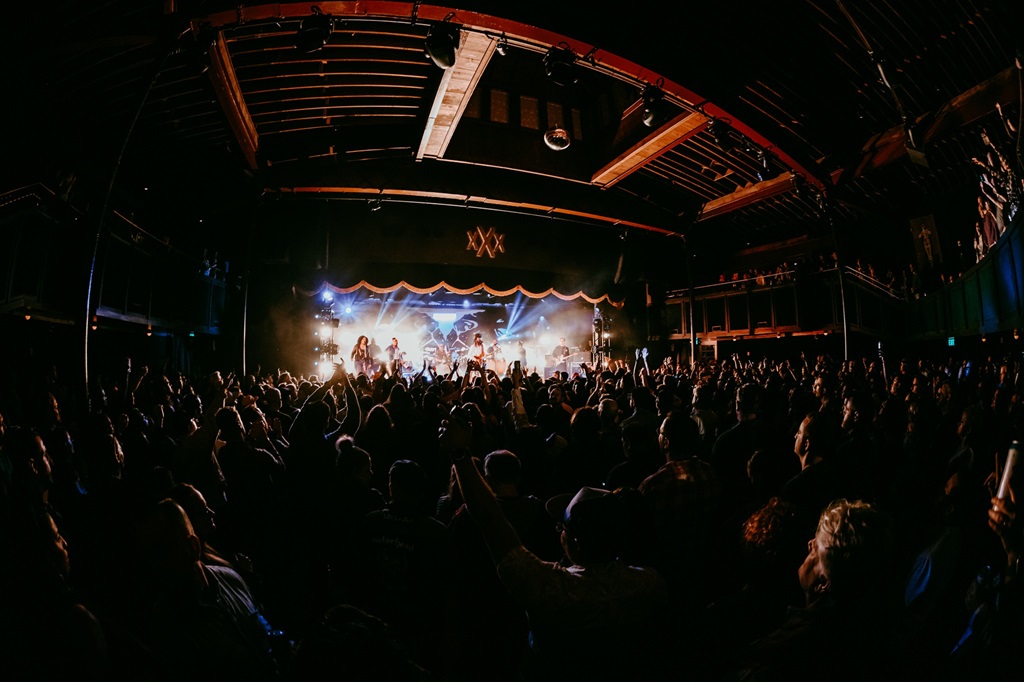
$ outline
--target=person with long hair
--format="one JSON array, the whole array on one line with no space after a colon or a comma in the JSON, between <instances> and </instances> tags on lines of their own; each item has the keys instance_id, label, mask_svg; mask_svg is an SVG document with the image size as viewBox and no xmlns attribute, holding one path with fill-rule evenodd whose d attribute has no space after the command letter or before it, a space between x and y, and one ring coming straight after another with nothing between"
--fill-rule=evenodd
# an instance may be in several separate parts
<instances>
[{"instance_id":1,"label":"person with long hair","mask_svg":"<svg viewBox=\"0 0 1024 682\"><path fill-rule=\"evenodd\" d=\"M486 364L487 350L482 339L482 334L478 332L474 336L474 340L470 352L470 359L477 364L473 369L478 369L482 374L486 368Z\"/></svg>"},{"instance_id":2,"label":"person with long hair","mask_svg":"<svg viewBox=\"0 0 1024 682\"><path fill-rule=\"evenodd\" d=\"M350 358L354 365L354 371L356 375L361 374L370 375L372 363L372 358L369 349L369 338L365 335L360 335L356 343L351 352Z\"/></svg>"}]
</instances>

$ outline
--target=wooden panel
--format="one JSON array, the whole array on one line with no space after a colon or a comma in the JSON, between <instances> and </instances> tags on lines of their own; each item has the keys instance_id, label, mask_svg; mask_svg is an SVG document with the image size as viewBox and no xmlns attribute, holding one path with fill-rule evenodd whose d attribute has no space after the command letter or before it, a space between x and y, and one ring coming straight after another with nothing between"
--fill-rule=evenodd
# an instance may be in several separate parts
<instances>
[{"instance_id":1,"label":"wooden panel","mask_svg":"<svg viewBox=\"0 0 1024 682\"><path fill-rule=\"evenodd\" d=\"M772 308L772 290L758 290L751 292L749 299L751 324L755 329L762 326L774 326L774 318Z\"/></svg>"},{"instance_id":2,"label":"wooden panel","mask_svg":"<svg viewBox=\"0 0 1024 682\"><path fill-rule=\"evenodd\" d=\"M748 297L745 295L736 295L728 297L728 308L729 330L735 332L742 332L747 333L750 329L750 324L748 316Z\"/></svg>"},{"instance_id":3,"label":"wooden panel","mask_svg":"<svg viewBox=\"0 0 1024 682\"><path fill-rule=\"evenodd\" d=\"M797 323L797 309L795 291L795 287L790 286L772 290L772 297L776 326L781 327L795 326Z\"/></svg>"},{"instance_id":4,"label":"wooden panel","mask_svg":"<svg viewBox=\"0 0 1024 682\"><path fill-rule=\"evenodd\" d=\"M706 323L708 332L717 332L726 330L726 322L725 299L722 297L705 300Z\"/></svg>"}]
</instances>

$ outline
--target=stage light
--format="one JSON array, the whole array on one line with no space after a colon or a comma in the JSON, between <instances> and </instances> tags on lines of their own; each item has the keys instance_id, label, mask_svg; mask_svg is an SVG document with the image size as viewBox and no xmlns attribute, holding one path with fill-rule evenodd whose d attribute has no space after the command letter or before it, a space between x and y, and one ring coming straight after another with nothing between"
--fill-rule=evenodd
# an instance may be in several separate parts
<instances>
[{"instance_id":1,"label":"stage light","mask_svg":"<svg viewBox=\"0 0 1024 682\"><path fill-rule=\"evenodd\" d=\"M642 96L644 104L642 114L642 122L647 127L655 127L661 123L665 118L666 106L664 99L664 93L661 88L664 79L659 78L656 84L648 84L645 88Z\"/></svg>"},{"instance_id":2,"label":"stage light","mask_svg":"<svg viewBox=\"0 0 1024 682\"><path fill-rule=\"evenodd\" d=\"M555 83L563 87L576 84L578 80L578 70L576 64L576 56L572 51L567 43L562 42L557 46L552 46L545 55L543 62L546 75Z\"/></svg>"},{"instance_id":3,"label":"stage light","mask_svg":"<svg viewBox=\"0 0 1024 682\"><path fill-rule=\"evenodd\" d=\"M450 12L441 23L435 24L430 28L425 39L424 48L425 55L437 66L443 69L451 68L455 62L460 39L460 27L449 22L455 16L455 12Z\"/></svg>"},{"instance_id":4,"label":"stage light","mask_svg":"<svg viewBox=\"0 0 1024 682\"><path fill-rule=\"evenodd\" d=\"M295 37L295 48L300 52L307 54L320 50L327 42L333 30L333 19L328 15L324 15L318 5L312 5L311 10L311 16L303 19Z\"/></svg>"},{"instance_id":5,"label":"stage light","mask_svg":"<svg viewBox=\"0 0 1024 682\"><path fill-rule=\"evenodd\" d=\"M762 181L769 177L770 169L770 153L763 149L758 149L756 155L761 168L757 173Z\"/></svg>"},{"instance_id":6,"label":"stage light","mask_svg":"<svg viewBox=\"0 0 1024 682\"><path fill-rule=\"evenodd\" d=\"M152 325L147 325L147 329L146 334L147 338L152 336Z\"/></svg>"},{"instance_id":7,"label":"stage light","mask_svg":"<svg viewBox=\"0 0 1024 682\"><path fill-rule=\"evenodd\" d=\"M352 307L350 306L346 306L344 310L345 314L351 314L352 312Z\"/></svg>"},{"instance_id":8,"label":"stage light","mask_svg":"<svg viewBox=\"0 0 1024 682\"><path fill-rule=\"evenodd\" d=\"M322 295L322 300L325 302L329 302L333 301L333 296L332 292L328 291L325 291Z\"/></svg>"},{"instance_id":9,"label":"stage light","mask_svg":"<svg viewBox=\"0 0 1024 682\"><path fill-rule=\"evenodd\" d=\"M497 53L501 56L506 56L508 53L509 47L506 35L503 32L498 40L495 49Z\"/></svg>"},{"instance_id":10,"label":"stage light","mask_svg":"<svg viewBox=\"0 0 1024 682\"><path fill-rule=\"evenodd\" d=\"M722 120L715 119L710 122L707 129L714 140L716 145L725 153L729 152L734 148L736 143L730 132L731 128L728 123Z\"/></svg>"}]
</instances>

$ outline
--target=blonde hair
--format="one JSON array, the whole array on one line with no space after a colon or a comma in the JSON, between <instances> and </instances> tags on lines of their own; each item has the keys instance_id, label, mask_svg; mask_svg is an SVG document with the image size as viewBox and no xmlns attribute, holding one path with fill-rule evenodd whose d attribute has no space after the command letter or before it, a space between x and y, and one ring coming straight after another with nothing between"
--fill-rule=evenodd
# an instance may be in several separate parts
<instances>
[{"instance_id":1,"label":"blonde hair","mask_svg":"<svg viewBox=\"0 0 1024 682\"><path fill-rule=\"evenodd\" d=\"M833 592L851 592L868 589L886 579L890 560L895 550L891 522L889 517L870 503L860 500L839 499L828 505L819 518L815 539L822 570L831 583Z\"/></svg>"}]
</instances>

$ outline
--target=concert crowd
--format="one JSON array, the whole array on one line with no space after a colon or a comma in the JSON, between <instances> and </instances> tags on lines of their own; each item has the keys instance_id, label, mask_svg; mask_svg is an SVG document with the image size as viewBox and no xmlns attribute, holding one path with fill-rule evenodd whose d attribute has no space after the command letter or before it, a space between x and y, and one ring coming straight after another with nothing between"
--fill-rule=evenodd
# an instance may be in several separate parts
<instances>
[{"instance_id":1,"label":"concert crowd","mask_svg":"<svg viewBox=\"0 0 1024 682\"><path fill-rule=\"evenodd\" d=\"M168 367L132 366L93 397L89 410L71 412L70 386L54 372L7 384L0 398L0 505L3 555L0 666L6 679L162 680L261 679L513 680L629 677L707 681L837 679L1021 679L1024 614L1017 568L1024 545L1024 515L1016 514L1015 497L1024 494L1024 477L1009 475L1006 494L996 493L1024 422L1021 354L970 360L801 357L708 359L691 366L641 350L597 368L552 372L548 379L511 361L503 374L484 368L440 375L427 360L417 372L360 371L340 361L329 378L298 376L282 369L189 376Z\"/></svg>"}]
</instances>

